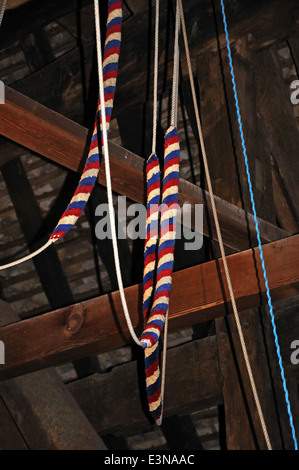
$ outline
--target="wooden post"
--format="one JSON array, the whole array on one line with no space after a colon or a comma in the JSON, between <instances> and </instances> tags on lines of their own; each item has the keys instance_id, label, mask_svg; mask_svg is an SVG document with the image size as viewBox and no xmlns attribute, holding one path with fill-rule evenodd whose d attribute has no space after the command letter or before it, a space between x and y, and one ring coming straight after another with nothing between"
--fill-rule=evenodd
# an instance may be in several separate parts
<instances>
[{"instance_id":1,"label":"wooden post","mask_svg":"<svg viewBox=\"0 0 299 470\"><path fill-rule=\"evenodd\" d=\"M293 137L283 136L278 129L279 123L279 113L274 113L272 84L271 87L271 98L265 99L270 90L270 81L267 90L261 88L261 81L271 78L271 84L276 81L279 70L271 69L273 74L269 75L269 67L261 69L263 62L260 57L268 56L270 52L263 52L257 55L248 47L248 38L237 41L232 51L236 82L248 160L256 210L258 215L268 221L274 223L276 218L272 188L272 176L270 154L268 146L269 122L276 131L272 133L272 141L280 134L282 148L287 148L286 153L293 154ZM216 326L219 348L219 357L224 383L224 404L226 417L227 443L229 449L265 449L265 439L263 435L241 351L240 344L233 316L228 319L216 319ZM290 433L283 395L281 391L282 384L277 367L269 364L276 364L277 358L275 348L273 348L273 333L268 309L263 307L262 316L258 309L242 312L242 323L245 340L272 447L276 449L292 449L294 444ZM240 186L242 190L243 207L248 213L252 210L243 158L234 100L226 55L224 54L224 64L229 106L238 164L240 171ZM272 109L271 120L267 111L271 102ZM269 347L272 352L270 363L268 361ZM269 276L269 267L266 262L266 268ZM289 103L285 103L284 109L289 107ZM287 165L286 160L281 168ZM243 268L239 272L242 277ZM289 133L295 134L289 129ZM290 190L294 187L292 183Z\"/></svg>"},{"instance_id":2,"label":"wooden post","mask_svg":"<svg viewBox=\"0 0 299 470\"><path fill-rule=\"evenodd\" d=\"M248 376L234 319L233 317L216 319L216 329L218 341L219 360L223 382L223 396L225 408L226 424L226 434L227 448L231 450L267 450L266 444ZM278 402L276 394L273 389L273 375L268 363L268 352L263 338L264 334L259 316L255 309L242 312L241 322L247 350L260 401L271 444L274 450L285 449L293 449L293 444L288 426L285 404L281 395ZM275 363L275 351L272 351L271 362ZM276 375L275 385L277 390L279 386ZM284 430L284 436L281 435L281 425Z\"/></svg>"},{"instance_id":3,"label":"wooden post","mask_svg":"<svg viewBox=\"0 0 299 470\"><path fill-rule=\"evenodd\" d=\"M289 92L283 79L281 69L279 65L275 45L273 47L258 54L259 78L262 89L262 95L260 101L260 111L267 137L267 144L266 149L272 155L273 163L279 177L280 184L287 199L288 204L292 212L298 227L299 221L298 217L299 209L299 189L298 185L299 173L297 158L299 143L299 133L296 121L294 117L292 106L290 99ZM281 213L280 207L277 207L277 212Z\"/></svg>"},{"instance_id":4,"label":"wooden post","mask_svg":"<svg viewBox=\"0 0 299 470\"><path fill-rule=\"evenodd\" d=\"M208 51L199 58L197 62L197 72L200 96L200 107L203 132L210 173L213 184L213 190L216 195L233 204L242 207L240 184L238 180L239 172L237 165L234 144L231 133L230 121L227 106L228 106L225 85L223 81L223 74L221 64L221 59L215 43L216 52L212 51Z\"/></svg>"}]
</instances>

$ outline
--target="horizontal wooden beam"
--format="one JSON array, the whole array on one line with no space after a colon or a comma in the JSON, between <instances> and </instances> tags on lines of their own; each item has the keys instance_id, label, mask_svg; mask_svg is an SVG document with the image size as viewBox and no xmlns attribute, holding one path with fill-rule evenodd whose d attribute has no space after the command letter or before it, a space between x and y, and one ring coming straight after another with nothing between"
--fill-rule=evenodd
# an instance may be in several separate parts
<instances>
[{"instance_id":1,"label":"horizontal wooden beam","mask_svg":"<svg viewBox=\"0 0 299 470\"><path fill-rule=\"evenodd\" d=\"M123 313L119 293L117 291L36 317L3 327L0 331L0 339L5 343L6 357L6 364L0 366L0 378L4 379L92 354L107 351L131 342ZM231 307L221 260L215 260L174 273L169 314L169 330L178 329L222 316L231 311ZM273 301L297 295L299 291L299 234L264 246L264 256L268 274L269 285ZM230 255L227 259L237 304L240 311L262 304L265 300L265 288L258 250L254 249ZM133 325L137 333L141 333L143 327L141 315L142 285L135 285L124 289Z\"/></svg>"},{"instance_id":2,"label":"horizontal wooden beam","mask_svg":"<svg viewBox=\"0 0 299 470\"><path fill-rule=\"evenodd\" d=\"M143 401L140 395L139 376L139 366L138 361L134 361L116 367L110 372L99 374L94 374L83 379L74 381L67 386L95 430L102 436L109 434L118 436L141 432L148 427L151 422L148 415L145 411ZM221 374L219 367L216 336L211 336L169 349L167 356L167 371L165 389L164 417L169 416L187 414L204 407L216 406L223 403Z\"/></svg>"},{"instance_id":3,"label":"horizontal wooden beam","mask_svg":"<svg viewBox=\"0 0 299 470\"><path fill-rule=\"evenodd\" d=\"M80 125L45 107L9 87L5 87L5 104L0 106L0 131L3 136L71 170L78 172L82 171L89 145L88 130ZM111 141L109 145L110 151L112 186L115 192L139 203L145 203L144 160ZM233 205L221 199L216 196L216 206L225 245L235 251L243 250L256 245L255 227L252 215ZM190 203L194 211L195 204L204 204L206 209L204 213L203 234L217 241L209 194L197 186L192 184L180 178L179 193L179 204ZM288 236L288 233L265 221L260 218L259 226L263 243L276 240ZM99 183L106 185L104 167L99 176Z\"/></svg>"},{"instance_id":4,"label":"horizontal wooden beam","mask_svg":"<svg viewBox=\"0 0 299 470\"><path fill-rule=\"evenodd\" d=\"M229 393L223 381L223 369L226 370L226 379L232 384L232 352L227 333L221 331L220 336L210 336L168 349L164 413L165 417L192 413L203 407L216 406L223 403L223 393ZM143 401L140 395L138 360L114 367L111 371L100 374L94 374L79 380L71 381L67 386L90 422L100 435L111 434L115 436L122 436L131 433L144 432L150 428L148 417L144 410ZM267 360L267 356L264 352L264 342L262 328L258 326L259 318L251 309L242 313L242 323L246 325L244 335L260 396L264 401L262 405L266 423L273 422L274 404L268 395L273 385L263 365ZM275 319L286 379L299 377L299 367L291 362L290 357L293 351L289 346L294 339L299 337L299 319L296 313L298 306L298 298L275 302ZM273 449L280 449L279 426L273 426L269 430ZM230 331L235 332L235 323L231 315L229 319ZM279 412L284 413L284 404ZM222 351L218 350L221 341ZM234 349L239 343L238 337ZM296 418L294 414L295 426L296 428ZM237 389L238 378L235 384ZM234 427L239 423L233 423Z\"/></svg>"},{"instance_id":5,"label":"horizontal wooden beam","mask_svg":"<svg viewBox=\"0 0 299 470\"><path fill-rule=\"evenodd\" d=\"M0 385L0 396L5 406L30 450L74 450L78 449L95 450L108 450L91 425L83 411L68 390L56 371L50 367L49 369L40 371L7 381L2 381ZM4 325L9 321L18 321L18 317L9 304L0 299L0 326ZM1 415L1 428L2 434L6 431L3 420ZM1 451L3 441L0 441Z\"/></svg>"}]
</instances>

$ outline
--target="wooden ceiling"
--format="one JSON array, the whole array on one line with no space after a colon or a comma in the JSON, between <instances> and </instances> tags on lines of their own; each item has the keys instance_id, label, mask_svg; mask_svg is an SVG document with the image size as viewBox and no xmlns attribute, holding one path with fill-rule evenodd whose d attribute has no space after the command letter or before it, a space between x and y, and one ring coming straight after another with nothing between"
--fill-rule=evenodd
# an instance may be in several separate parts
<instances>
[{"instance_id":1,"label":"wooden ceiling","mask_svg":"<svg viewBox=\"0 0 299 470\"><path fill-rule=\"evenodd\" d=\"M165 419L161 429L152 426L144 403L141 354L131 345L120 306L110 243L95 239L94 207L105 200L105 176L103 171L85 214L57 249L53 247L25 266L1 273L2 307L0 338L6 346L6 364L0 367L0 396L13 419L6 418L6 427L0 435L0 446L37 448L152 449L186 450L266 448L248 382L227 293L201 157L188 84L184 49L180 58L180 89L179 130L181 141L180 203L204 204L204 246L198 253L185 253L182 243L177 242L174 281L170 307L169 369L166 388ZM93 6L91 0L9 2L0 33L0 77L5 83L5 105L0 105L1 221L1 256L3 263L41 245L51 231L73 191L84 162L97 99ZM298 78L299 62L298 36L299 12L297 1L241 1L227 4L234 62L260 227L293 410L298 430L298 367L290 362L290 343L298 337L297 298L299 292L298 251L298 185L299 111L290 101L290 83ZM229 73L219 2L184 0L188 36L210 169L216 196L216 204L245 335L274 448L293 449L269 316L267 311L259 259ZM109 139L114 194L126 195L129 200L144 204L144 161L151 149L153 5L151 1L125 1L119 76ZM172 65L173 2L161 0L161 23L159 73L159 149L168 120ZM142 328L139 309L141 291L143 242L121 241L120 251L127 296L137 331ZM46 400L44 387L48 387L58 399L44 414ZM87 439L72 429L72 421L81 424ZM60 418L62 408L72 409L70 420ZM210 426L204 431L206 419Z\"/></svg>"}]
</instances>

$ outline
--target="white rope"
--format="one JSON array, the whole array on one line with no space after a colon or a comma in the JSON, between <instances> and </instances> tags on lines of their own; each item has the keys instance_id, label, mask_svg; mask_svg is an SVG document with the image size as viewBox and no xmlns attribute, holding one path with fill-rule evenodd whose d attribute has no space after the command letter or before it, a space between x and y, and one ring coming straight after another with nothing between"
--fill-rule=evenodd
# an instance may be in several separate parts
<instances>
[{"instance_id":1,"label":"white rope","mask_svg":"<svg viewBox=\"0 0 299 470\"><path fill-rule=\"evenodd\" d=\"M159 42L159 0L156 0L155 17L155 36L154 59L154 74L153 97L153 125L152 148L152 154L156 154L156 145L157 123L157 104L158 100L157 96L158 92L158 68L159 48L158 50Z\"/></svg>"},{"instance_id":2,"label":"white rope","mask_svg":"<svg viewBox=\"0 0 299 470\"><path fill-rule=\"evenodd\" d=\"M111 181L109 154L106 119L105 108L104 87L102 65L101 40L100 23L100 17L98 0L94 0L95 19L96 37L97 52L98 72L101 107L103 143L103 148L105 167L107 192L109 212L109 218L111 230L114 258L119 291L127 325L130 332L131 336L138 346L143 346L143 344L137 337L134 331L128 309L123 286L118 250L115 222Z\"/></svg>"},{"instance_id":3,"label":"white rope","mask_svg":"<svg viewBox=\"0 0 299 470\"><path fill-rule=\"evenodd\" d=\"M178 40L180 27L180 12L178 0L176 2L176 12L175 29L174 50L173 73L172 101L171 118L171 125L177 127L178 94L178 88L179 66L179 44ZM166 373L167 344L168 332L168 309L167 309L164 326L163 345L162 365L161 378L161 402L162 406L160 419L156 422L160 426L162 423L164 404Z\"/></svg>"},{"instance_id":4,"label":"white rope","mask_svg":"<svg viewBox=\"0 0 299 470\"><path fill-rule=\"evenodd\" d=\"M160 417L157 421L157 425L161 426L163 417L164 407L165 384L166 378L166 369L167 349L168 327L168 309L165 318L164 330L163 341L162 363L161 380L161 413Z\"/></svg>"},{"instance_id":5,"label":"white rope","mask_svg":"<svg viewBox=\"0 0 299 470\"><path fill-rule=\"evenodd\" d=\"M4 0L2 3L0 14L0 26L1 26L5 11L7 3L7 0Z\"/></svg>"},{"instance_id":6,"label":"white rope","mask_svg":"<svg viewBox=\"0 0 299 470\"><path fill-rule=\"evenodd\" d=\"M211 181L208 164L205 148L202 130L197 103L196 95L193 77L189 49L184 18L184 14L181 0L178 0L180 8L182 28L189 76L193 102L197 125L203 159L205 170L208 188L210 195L211 205L214 218L217 236L227 283L232 305L235 320L245 362L252 390L262 428L268 450L272 449L260 402L248 356L239 316L237 308L234 294L229 272L221 232L215 202Z\"/></svg>"},{"instance_id":7,"label":"white rope","mask_svg":"<svg viewBox=\"0 0 299 470\"><path fill-rule=\"evenodd\" d=\"M2 270L15 266L31 259L39 254L51 245L55 240L51 239L52 240L49 240L40 248L26 256L22 258L9 263L4 265L0 266L0 270Z\"/></svg>"},{"instance_id":8,"label":"white rope","mask_svg":"<svg viewBox=\"0 0 299 470\"><path fill-rule=\"evenodd\" d=\"M177 120L178 98L178 89L179 67L179 42L178 42L180 26L180 13L178 0L176 2L176 10L175 29L174 50L173 73L172 99L171 116L171 125L177 127Z\"/></svg>"}]
</instances>

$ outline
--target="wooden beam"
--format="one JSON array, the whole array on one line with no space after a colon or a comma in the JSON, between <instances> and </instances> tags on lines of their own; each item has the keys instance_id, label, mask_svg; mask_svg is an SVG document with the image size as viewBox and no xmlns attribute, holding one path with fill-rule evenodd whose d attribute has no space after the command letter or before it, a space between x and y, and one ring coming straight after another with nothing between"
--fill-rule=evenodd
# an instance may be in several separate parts
<instances>
[{"instance_id":1,"label":"wooden beam","mask_svg":"<svg viewBox=\"0 0 299 470\"><path fill-rule=\"evenodd\" d=\"M88 130L76 123L58 114L8 87L5 87L5 104L0 106L0 131L2 135L49 159L74 171L82 171L89 145ZM127 198L139 203L145 203L144 167L145 161L141 158L110 141L109 148L110 148L112 187L116 193L127 196ZM225 245L230 248L237 251L246 249L256 244L256 239L253 216L240 208L221 199L216 197L216 205ZM204 204L208 211L204 211L203 231L205 235L217 240L212 213L209 194L201 188L181 179L179 189L179 204L190 203L194 211L195 204ZM262 242L267 242L286 237L288 233L260 219L259 223ZM106 185L104 169L99 174L99 183Z\"/></svg>"},{"instance_id":2,"label":"wooden beam","mask_svg":"<svg viewBox=\"0 0 299 470\"><path fill-rule=\"evenodd\" d=\"M14 324L6 326L0 330L0 338L6 346L7 363L0 367L0 378L3 379L64 362L80 357L109 350L127 344L131 341L123 314L119 292L114 292ZM174 273L169 314L169 330L181 328L222 316L231 309L221 260L215 260ZM297 295L299 291L299 234L289 238L268 244L264 248L264 256L273 301ZM237 304L240 311L265 303L265 289L258 250L254 249L230 255L227 259ZM141 315L142 285L135 285L124 289L133 326L138 334L143 330Z\"/></svg>"},{"instance_id":3,"label":"wooden beam","mask_svg":"<svg viewBox=\"0 0 299 470\"><path fill-rule=\"evenodd\" d=\"M231 45L244 36L250 34L252 38L253 47L259 49L284 39L296 31L296 18L298 18L298 5L296 0L290 0L286 3L276 0L250 1L246 0L241 3L235 2L227 7L227 12ZM122 51L120 56L117 98L122 105L117 109L116 113L122 109L125 104L131 106L146 102L149 96L148 76L144 73L151 59L150 55L151 47L149 47L152 32L149 27L150 23L153 29L153 13L148 9L144 9L131 17L124 23L123 32ZM199 55L208 50L217 51L215 40L215 21L219 26L219 42L221 47L225 47L225 36L222 21L220 3L209 0L203 0L196 2L189 0L184 0L184 7L185 19L192 63L195 64ZM159 50L162 51L159 60L159 94L171 84L172 72L171 48L169 37L172 37L174 27L173 22L174 16L173 12L167 14L169 2L161 0L160 30L165 34L160 34ZM180 57L181 67L184 78L188 75L184 50L182 46ZM134 58L131 52L134 46Z\"/></svg>"},{"instance_id":4,"label":"wooden beam","mask_svg":"<svg viewBox=\"0 0 299 470\"><path fill-rule=\"evenodd\" d=\"M2 399L26 444L30 450L106 450L106 447L76 402L71 394L54 369L48 369L5 381L0 384L0 406ZM9 321L17 321L18 317L8 304L0 299L0 326L4 325ZM16 444L19 450L23 450L24 444L18 440ZM5 422L1 421L2 432Z\"/></svg>"},{"instance_id":5,"label":"wooden beam","mask_svg":"<svg viewBox=\"0 0 299 470\"><path fill-rule=\"evenodd\" d=\"M230 449L240 442L245 432L245 421L240 422L239 415L236 411L240 404L233 401L238 393L239 383L232 380L235 373L236 349L240 375L240 364L242 369L242 377L247 382L247 373L244 369L234 319L230 315L225 325L230 327L229 334L220 327L224 322L223 318L219 318L218 336L210 336L187 343L181 346L169 349L167 359L165 410L165 417L198 411L202 407L220 405L225 398L226 412L232 411L231 419L227 418L228 432L226 443ZM101 436L108 434L118 437L131 433L142 432L150 428L148 417L144 412L143 401L145 397L138 391L141 380L138 360L115 367L105 374L96 374L67 384L69 389L95 429ZM289 433L289 426L285 429L274 428L270 426L277 411L281 414L285 413L284 397L275 397L279 410L272 399L265 402L265 394L270 391L273 383L268 373L264 374L264 365L267 360L262 337L263 331L258 324L258 316L252 311L242 312L241 321L250 360L254 373L268 426L270 427L271 439L274 449L280 449L280 432ZM290 347L291 342L299 335L299 321L296 312L298 308L298 297L275 303L276 324L286 377L289 386L290 378L295 380L299 373L298 365L290 363L290 355L293 351ZM299 415L296 411L296 396L290 396L295 428L298 429ZM250 412L256 423L256 408L252 403L251 390L247 396L250 401ZM270 354L272 367L275 361L276 352L271 349ZM227 342L234 345L233 353ZM245 413L248 422L248 406ZM235 440L239 430L239 440Z\"/></svg>"},{"instance_id":6,"label":"wooden beam","mask_svg":"<svg viewBox=\"0 0 299 470\"><path fill-rule=\"evenodd\" d=\"M226 420L226 442L228 450L267 450L266 444L249 380L247 371L234 318L230 317L216 319L216 328L220 370L221 368L223 398ZM273 331L266 332L262 326L260 316L256 309L251 309L243 312L241 321L246 347L267 429L269 434L271 445L274 450L290 450L294 448L289 421L278 363L277 355L275 349L270 353L265 343L265 335L274 342ZM290 342L291 335L283 326L275 308L276 325L280 344L285 335ZM297 398L289 394L294 423L296 430L298 425L298 418L294 411ZM296 323L293 311L293 315L282 315L292 325L291 329L296 329ZM290 343L281 349L282 354L288 354ZM289 370L285 367L288 390L290 381ZM263 324L267 313L264 309ZM271 358L269 367L269 357Z\"/></svg>"},{"instance_id":7,"label":"wooden beam","mask_svg":"<svg viewBox=\"0 0 299 470\"><path fill-rule=\"evenodd\" d=\"M248 210L251 206L239 132L236 111L226 49L216 54L205 52L198 68L203 125L207 151L211 150L211 172L216 194L231 202L238 197L238 188L242 196L242 207ZM264 132L263 121L261 117L265 97L265 93L261 93L260 79L256 72L259 68L256 52L248 45L248 36L238 40L232 49L236 81L240 103L241 115L246 116L246 123L244 127L245 137L257 213L266 220L273 223L276 219L273 200L270 158L270 152L265 151L268 143L268 133ZM222 376L226 431L226 443L228 449L265 449L265 441L252 397L252 392L242 354L239 347L240 341L236 331L234 317L218 318L215 322L218 342L219 360ZM272 445L276 449L284 448L284 443L281 437L281 411L285 410L284 401L277 401L277 392L280 387L281 380L275 381L267 357L267 342L273 338L273 331L267 336L261 323L261 315L258 308L242 312L242 323L247 348ZM292 440L288 429L286 435L287 448L292 448ZM271 323L270 318L265 309L262 318L264 323ZM275 363L276 351L271 356L271 368ZM223 168L223 161L227 163L227 169ZM220 54L223 68L220 67Z\"/></svg>"},{"instance_id":8,"label":"wooden beam","mask_svg":"<svg viewBox=\"0 0 299 470\"><path fill-rule=\"evenodd\" d=\"M43 229L44 223L40 208L20 158L18 158L6 163L1 168L1 172L4 180L21 228L30 253L40 247L41 241L47 234L47 230ZM50 246L47 250L43 252L37 257L33 258L33 263L39 278L42 289L48 301L49 306L51 310L66 306L74 303L74 296L64 272L55 246ZM83 376L91 370L94 372L98 369L92 367L92 358L83 358L73 363L79 377Z\"/></svg>"},{"instance_id":9,"label":"wooden beam","mask_svg":"<svg viewBox=\"0 0 299 470\"><path fill-rule=\"evenodd\" d=\"M259 66L258 70L260 86L262 89L260 112L262 117L265 130L267 136L268 152L272 155L273 161L283 189L287 196L288 204L292 211L298 226L299 222L299 189L298 185L299 173L299 169L297 163L297 155L299 143L299 134L297 124L293 112L293 107L289 95L289 91L283 78L281 70L281 66L278 60L276 47L274 46L259 53L257 62ZM280 113L275 113L278 108Z\"/></svg>"},{"instance_id":10,"label":"wooden beam","mask_svg":"<svg viewBox=\"0 0 299 470\"><path fill-rule=\"evenodd\" d=\"M25 170L20 157L7 163L1 167L1 172L23 233L29 250L31 253L41 246L41 242L47 235L43 229L44 220L42 216L40 208ZM49 308L54 309L68 305L74 302L74 298L70 287L61 265L55 246L51 246L49 250L43 252L37 257L33 258L34 265L40 280L41 285L49 303Z\"/></svg>"},{"instance_id":11,"label":"wooden beam","mask_svg":"<svg viewBox=\"0 0 299 470\"><path fill-rule=\"evenodd\" d=\"M23 156L26 151L23 147L12 142L7 140L7 139L1 137L0 140L0 168L5 164L10 161L14 159Z\"/></svg>"},{"instance_id":12,"label":"wooden beam","mask_svg":"<svg viewBox=\"0 0 299 470\"><path fill-rule=\"evenodd\" d=\"M42 27L75 10L77 5L71 0L65 0L63 3L58 0L52 0L46 4L35 0L36 1L24 2L18 9L6 12L1 29L0 40L2 49L8 47L15 42L22 39L36 27ZM80 6L82 7L90 3L93 0L80 0ZM13 24L15 28L11 29ZM10 2L9 0L8 5L9 7Z\"/></svg>"},{"instance_id":13,"label":"wooden beam","mask_svg":"<svg viewBox=\"0 0 299 470\"><path fill-rule=\"evenodd\" d=\"M7 8L8 10L17 8L22 5L23 5L29 1L31 0L10 0L8 3Z\"/></svg>"},{"instance_id":14,"label":"wooden beam","mask_svg":"<svg viewBox=\"0 0 299 470\"><path fill-rule=\"evenodd\" d=\"M24 440L19 430L6 407L4 404L2 399L0 399L0 418L1 422L0 435L0 450L28 450L28 445Z\"/></svg>"},{"instance_id":15,"label":"wooden beam","mask_svg":"<svg viewBox=\"0 0 299 470\"><path fill-rule=\"evenodd\" d=\"M23 377L18 377L0 384L0 395L9 409L31 450L107 450L106 446L87 419L77 403L62 381L55 370L50 368L49 370L38 371Z\"/></svg>"},{"instance_id":16,"label":"wooden beam","mask_svg":"<svg viewBox=\"0 0 299 470\"><path fill-rule=\"evenodd\" d=\"M197 434L195 426L190 415L184 416L176 416L176 415L168 418L164 418L161 427L161 429L166 440L168 449L171 450L176 450L178 449L186 451L187 450L204 450L199 437ZM190 377L186 376L186 381L188 381Z\"/></svg>"},{"instance_id":17,"label":"wooden beam","mask_svg":"<svg viewBox=\"0 0 299 470\"><path fill-rule=\"evenodd\" d=\"M131 2L135 4L133 9L134 14L123 22L123 36L117 92L117 101L119 105L115 106L115 115L129 105L143 105L150 96L148 74L144 73L151 61L151 43L153 31L153 14L149 6L149 2ZM245 35L249 35L252 39L252 47L259 49L296 34L296 16L298 19L298 6L296 0L290 0L285 4L279 0L263 0L262 2L256 1L235 2L229 6L227 13L229 17L230 38L232 44ZM17 41L20 41L36 27L43 27L55 20L59 22L69 14L77 19L73 24L72 33L76 38L77 23L80 18L79 10L90 4L90 0L82 0L76 12L72 0L66 0L62 3L57 0L52 0L45 4L35 0L15 11L7 12L0 31L0 42L2 48L8 47ZM209 49L215 51L215 40L214 27L216 18L219 24L221 48L225 46L225 39L219 5L214 9L210 0L202 0L196 3L190 0L185 0L184 5L188 37L191 50L192 61L195 65L198 56ZM160 35L160 50L164 52L160 56L160 80L159 93L171 84L172 64L167 58L171 56L169 38L174 23L169 21L170 14L166 14L169 2L162 0L161 5L161 31L166 32ZM181 56L182 71L187 77L187 70L184 52ZM91 13L87 25L93 25L93 17ZM147 3L147 8L142 8L143 4ZM134 48L134 57L130 54Z\"/></svg>"},{"instance_id":18,"label":"wooden beam","mask_svg":"<svg viewBox=\"0 0 299 470\"><path fill-rule=\"evenodd\" d=\"M115 367L112 371L102 374L95 374L68 384L68 390L72 393L80 407L96 431L102 436L109 434L119 437L133 432L135 434L147 428L152 424L152 420L147 412L146 398L140 391L140 384L143 380L138 360ZM218 362L216 337L212 336L169 349L167 356L167 371L165 389L165 402L164 415L165 419L176 414L181 416L204 407L216 406L222 403L221 376Z\"/></svg>"}]
</instances>

